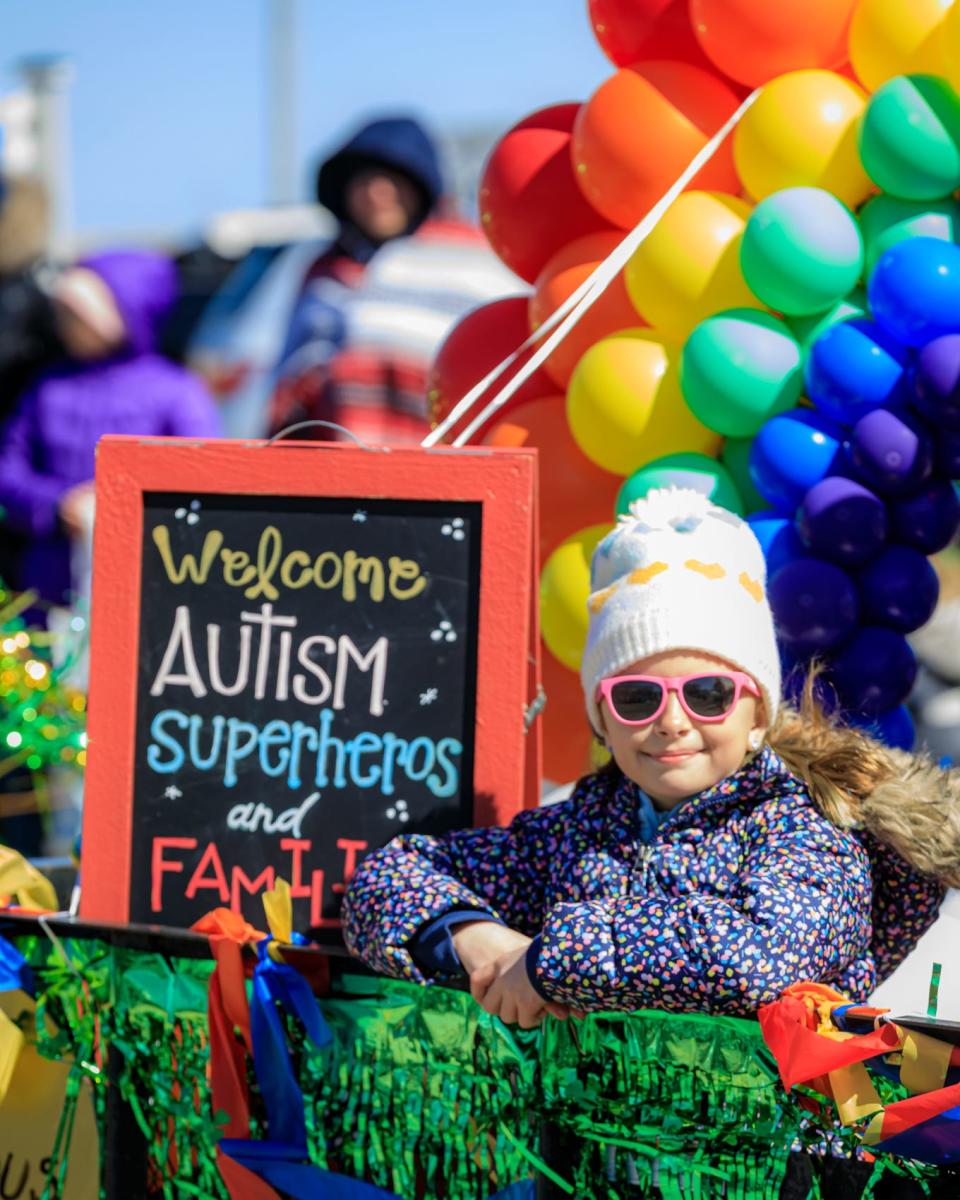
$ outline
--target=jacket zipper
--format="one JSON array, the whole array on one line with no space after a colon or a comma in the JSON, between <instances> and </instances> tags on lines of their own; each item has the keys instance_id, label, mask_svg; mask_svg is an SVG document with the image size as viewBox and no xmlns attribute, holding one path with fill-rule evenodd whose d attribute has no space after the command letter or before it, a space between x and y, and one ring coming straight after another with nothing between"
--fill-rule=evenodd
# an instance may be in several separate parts
<instances>
[{"instance_id":1,"label":"jacket zipper","mask_svg":"<svg viewBox=\"0 0 960 1200\"><path fill-rule=\"evenodd\" d=\"M641 847L635 860L633 868L631 872L631 881L635 882L637 869L640 866L640 891L646 891L647 878L649 865L654 855L654 846L647 844ZM631 886L632 893L636 895L636 890Z\"/></svg>"}]
</instances>

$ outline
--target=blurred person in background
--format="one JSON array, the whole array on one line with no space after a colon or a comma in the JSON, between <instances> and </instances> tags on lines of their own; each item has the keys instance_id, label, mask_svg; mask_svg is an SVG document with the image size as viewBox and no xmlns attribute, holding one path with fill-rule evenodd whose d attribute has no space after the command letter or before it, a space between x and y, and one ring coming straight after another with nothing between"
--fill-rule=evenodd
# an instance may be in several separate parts
<instances>
[{"instance_id":1,"label":"blurred person in background","mask_svg":"<svg viewBox=\"0 0 960 1200\"><path fill-rule=\"evenodd\" d=\"M62 274L54 287L53 302L58 329L69 358L64 364L44 374L19 402L0 436L0 501L11 527L27 538L20 571L20 586L35 589L42 600L55 605L71 602L75 588L71 573L71 539L90 536L96 443L103 434L166 435L206 438L219 436L219 419L214 405L200 380L156 352L162 325L176 298L176 271L170 259L146 251L114 251L94 256Z\"/></svg>"},{"instance_id":2,"label":"blurred person in background","mask_svg":"<svg viewBox=\"0 0 960 1200\"><path fill-rule=\"evenodd\" d=\"M46 192L39 182L26 178L0 178L0 425L8 418L16 402L38 373L61 358L64 350L57 332L51 301L39 278L48 237L49 211ZM18 559L23 547L23 539L0 514L0 581L16 587Z\"/></svg>"},{"instance_id":3,"label":"blurred person in background","mask_svg":"<svg viewBox=\"0 0 960 1200\"><path fill-rule=\"evenodd\" d=\"M516 279L494 259L478 230L458 217L442 215L444 185L437 148L424 129L410 117L376 119L362 128L318 168L316 199L338 219L338 234L305 273L278 366L269 424L273 433L302 420L328 420L364 440L380 444L417 444L429 429L425 386L431 360L450 326L472 306L516 289ZM340 440L337 432L313 427L296 433L302 438Z\"/></svg>"}]
</instances>

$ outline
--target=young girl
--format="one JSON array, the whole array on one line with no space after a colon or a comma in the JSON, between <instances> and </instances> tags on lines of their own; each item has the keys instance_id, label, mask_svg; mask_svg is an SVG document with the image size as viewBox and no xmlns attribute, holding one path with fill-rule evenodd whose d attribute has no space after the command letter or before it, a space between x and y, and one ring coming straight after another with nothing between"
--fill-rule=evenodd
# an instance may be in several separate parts
<instances>
[{"instance_id":1,"label":"young girl","mask_svg":"<svg viewBox=\"0 0 960 1200\"><path fill-rule=\"evenodd\" d=\"M803 716L781 712L780 668L761 549L746 523L691 490L651 491L598 546L592 561L588 636L581 671L588 717L612 755L611 767L582 779L567 802L519 814L508 827L399 837L361 863L344 897L344 932L349 949L378 971L421 981L467 971L473 995L487 1011L525 1027L574 1011L652 1008L747 1015L799 980L823 981L862 1001L935 919L946 883L960 883L960 810L949 792L946 774L918 766L906 783L893 756L856 732L832 728L808 699Z\"/></svg>"}]
</instances>

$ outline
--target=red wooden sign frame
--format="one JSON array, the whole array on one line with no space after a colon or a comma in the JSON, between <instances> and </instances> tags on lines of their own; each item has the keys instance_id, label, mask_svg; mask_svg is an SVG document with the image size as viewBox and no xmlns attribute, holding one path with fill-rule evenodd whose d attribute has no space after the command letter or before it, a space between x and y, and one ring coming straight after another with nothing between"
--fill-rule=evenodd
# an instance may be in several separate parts
<instances>
[{"instance_id":1,"label":"red wooden sign frame","mask_svg":"<svg viewBox=\"0 0 960 1200\"><path fill-rule=\"evenodd\" d=\"M84 803L81 917L95 921L127 921L130 909L131 855L144 492L172 492L303 497L316 496L481 502L482 511L474 772L475 824L503 824L523 808L539 803L540 733L537 721L524 733L524 714L539 686L539 631L535 576L537 456L534 450L450 448L371 450L333 443L195 442L113 436L104 438L98 446L90 662L89 740Z\"/></svg>"}]
</instances>

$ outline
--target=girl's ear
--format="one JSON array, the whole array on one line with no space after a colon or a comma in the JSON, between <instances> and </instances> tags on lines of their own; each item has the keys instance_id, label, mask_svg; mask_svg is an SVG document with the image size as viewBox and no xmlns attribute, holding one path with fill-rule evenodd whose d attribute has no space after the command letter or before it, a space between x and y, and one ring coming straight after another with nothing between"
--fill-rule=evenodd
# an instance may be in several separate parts
<instances>
[{"instance_id":1,"label":"girl's ear","mask_svg":"<svg viewBox=\"0 0 960 1200\"><path fill-rule=\"evenodd\" d=\"M765 740L769 731L769 726L766 715L766 708L764 702L757 702L756 713L748 738L748 745L751 752L759 751Z\"/></svg>"}]
</instances>

